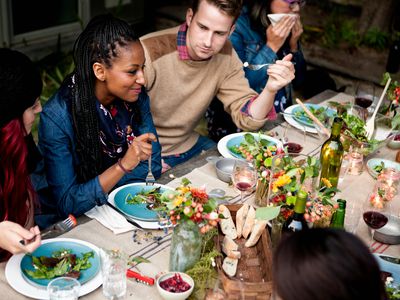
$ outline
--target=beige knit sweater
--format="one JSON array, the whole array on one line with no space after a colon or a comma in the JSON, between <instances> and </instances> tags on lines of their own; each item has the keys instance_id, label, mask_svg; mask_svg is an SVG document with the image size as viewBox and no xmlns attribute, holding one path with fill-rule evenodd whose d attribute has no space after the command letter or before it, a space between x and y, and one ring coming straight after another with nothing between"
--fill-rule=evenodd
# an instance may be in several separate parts
<instances>
[{"instance_id":1,"label":"beige knit sweater","mask_svg":"<svg viewBox=\"0 0 400 300\"><path fill-rule=\"evenodd\" d=\"M180 27L176 27L144 35L141 40L145 50L146 64L145 72L146 82L146 87L150 97L150 104L154 122L161 142L163 156L182 153L190 149L197 141L198 135L194 130L201 118L205 113L215 95L223 102L224 108L231 116L236 125L243 130L256 130L263 126L266 120L256 120L241 112L242 106L249 100L258 94L250 88L244 74L242 63L228 41L219 53L204 61L180 60L177 48L177 33Z\"/></svg>"}]
</instances>

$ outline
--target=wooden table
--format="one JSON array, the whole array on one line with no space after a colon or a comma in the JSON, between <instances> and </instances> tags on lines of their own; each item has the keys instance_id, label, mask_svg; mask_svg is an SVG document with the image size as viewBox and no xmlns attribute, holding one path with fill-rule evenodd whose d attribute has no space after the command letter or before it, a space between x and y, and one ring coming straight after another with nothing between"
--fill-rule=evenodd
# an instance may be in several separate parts
<instances>
[{"instance_id":1,"label":"wooden table","mask_svg":"<svg viewBox=\"0 0 400 300\"><path fill-rule=\"evenodd\" d=\"M146 249L138 253L141 254L151 255L150 260L155 263L152 265L144 266L144 271L155 274L159 271L166 271L168 267L169 251L169 238L171 233L166 234L159 230L155 234L163 237L164 243L158 245L151 241L139 245L133 241L131 232L115 235L108 229L95 220L92 220L85 216L81 216L78 220L79 225L71 231L61 236L64 237L74 238L87 241L101 247L109 249L116 248L120 249L130 254L149 245ZM365 201L368 192L372 190L374 181L365 169L364 172L359 176L346 175L345 179L339 187L342 190L341 197L347 199L348 203L355 201ZM217 149L213 148L165 173L158 181L159 183L166 184L172 180L171 173L176 177L180 177L189 173L193 170L206 164L206 156L219 156ZM128 280L127 293L127 299L160 299L155 286L151 287ZM1 299L25 299L25 297L14 290L9 286L5 278L5 270L6 262L0 265L0 286L2 293ZM318 138L307 136L307 144L309 152L305 154L313 155L318 155L321 142ZM263 130L275 130L280 133L284 128L285 123L280 115L277 121L268 123ZM384 147L372 157L383 157L394 160L396 151ZM312 102L317 103L336 95L336 93L332 91L326 91L309 100ZM356 233L362 238L368 241L368 234L366 225L361 221ZM82 299L103 299L101 287L87 295L82 297ZM400 255L400 246L396 245L388 248L385 253L398 256ZM294 136L299 133L294 130L289 133ZM398 202L395 209L398 209Z\"/></svg>"}]
</instances>

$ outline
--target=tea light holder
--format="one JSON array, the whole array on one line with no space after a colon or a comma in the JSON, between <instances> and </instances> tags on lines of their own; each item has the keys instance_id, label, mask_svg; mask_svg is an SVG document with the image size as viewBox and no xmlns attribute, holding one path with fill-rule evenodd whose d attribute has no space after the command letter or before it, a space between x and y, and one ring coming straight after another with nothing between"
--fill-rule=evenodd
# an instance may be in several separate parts
<instances>
[{"instance_id":1,"label":"tea light holder","mask_svg":"<svg viewBox=\"0 0 400 300\"><path fill-rule=\"evenodd\" d=\"M398 188L400 181L400 172L393 168L386 168L378 175L377 180L376 188L375 190L379 192L387 201L391 201L398 193Z\"/></svg>"},{"instance_id":2,"label":"tea light holder","mask_svg":"<svg viewBox=\"0 0 400 300\"><path fill-rule=\"evenodd\" d=\"M359 175L362 173L363 169L363 159L362 148L357 146L352 146L347 156L347 159L349 164L347 173L351 175Z\"/></svg>"}]
</instances>

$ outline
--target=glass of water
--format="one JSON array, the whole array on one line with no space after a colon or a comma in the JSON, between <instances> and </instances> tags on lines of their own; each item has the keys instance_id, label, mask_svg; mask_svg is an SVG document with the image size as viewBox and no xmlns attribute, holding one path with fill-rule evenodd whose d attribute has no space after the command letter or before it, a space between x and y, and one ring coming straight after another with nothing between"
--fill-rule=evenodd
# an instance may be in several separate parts
<instances>
[{"instance_id":1,"label":"glass of water","mask_svg":"<svg viewBox=\"0 0 400 300\"><path fill-rule=\"evenodd\" d=\"M78 280L70 277L59 277L49 282L47 289L50 300L56 300L60 299L65 300L74 300L78 299L81 285Z\"/></svg>"},{"instance_id":2,"label":"glass of water","mask_svg":"<svg viewBox=\"0 0 400 300\"><path fill-rule=\"evenodd\" d=\"M118 250L106 250L102 249L100 252L102 270L103 286L103 293L106 298L115 300L118 299L124 299L126 293L127 285L126 275L127 267L127 263L128 259L126 254Z\"/></svg>"}]
</instances>

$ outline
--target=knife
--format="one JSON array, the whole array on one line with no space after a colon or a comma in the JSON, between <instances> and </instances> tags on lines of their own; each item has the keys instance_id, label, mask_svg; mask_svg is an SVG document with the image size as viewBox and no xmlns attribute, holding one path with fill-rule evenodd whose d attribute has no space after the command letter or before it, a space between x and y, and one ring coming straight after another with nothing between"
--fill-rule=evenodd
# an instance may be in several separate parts
<instances>
[{"instance_id":1,"label":"knife","mask_svg":"<svg viewBox=\"0 0 400 300\"><path fill-rule=\"evenodd\" d=\"M106 204L114 210L125 218L127 222L131 224L140 229L144 229L143 227L136 222L127 218L122 212L117 209L114 205L107 201Z\"/></svg>"},{"instance_id":2,"label":"knife","mask_svg":"<svg viewBox=\"0 0 400 300\"><path fill-rule=\"evenodd\" d=\"M400 264L400 258L393 257L384 255L378 255L378 257L382 259L391 263L398 264Z\"/></svg>"}]
</instances>

